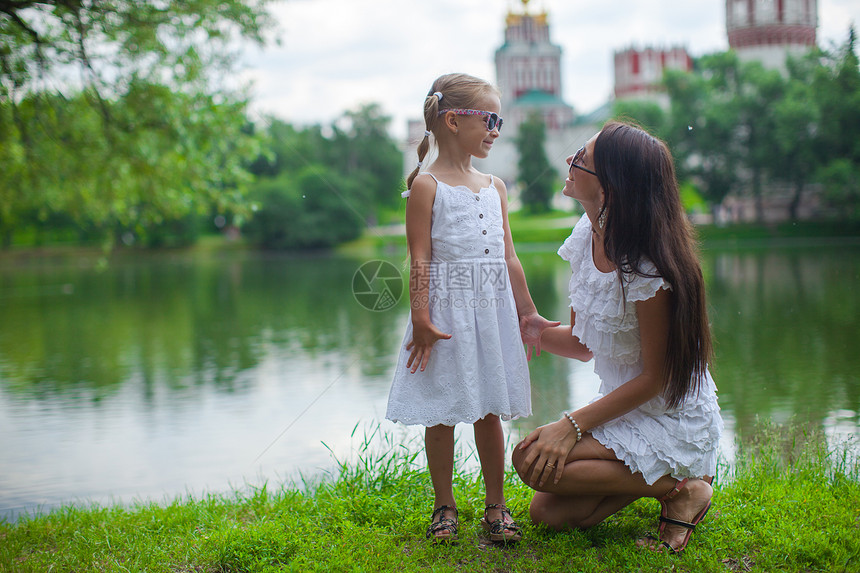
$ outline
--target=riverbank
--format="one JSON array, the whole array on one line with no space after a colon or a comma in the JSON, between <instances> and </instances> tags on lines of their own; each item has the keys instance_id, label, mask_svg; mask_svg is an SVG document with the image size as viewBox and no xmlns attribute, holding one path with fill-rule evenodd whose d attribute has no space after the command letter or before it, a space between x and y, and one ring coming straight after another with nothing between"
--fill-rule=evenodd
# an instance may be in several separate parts
<instances>
[{"instance_id":1,"label":"riverbank","mask_svg":"<svg viewBox=\"0 0 860 573\"><path fill-rule=\"evenodd\" d=\"M778 246L815 246L837 244L860 245L860 221L802 221L776 224L696 225L696 231L703 249L729 249L766 248ZM0 261L12 263L26 261L36 258L43 260L61 260L72 256L96 261L103 266L111 256L157 252L190 253L208 255L249 250L257 248L242 238L217 234L202 235L192 246L155 249L125 248L108 249L95 245L82 245L63 243L40 245L21 245L0 251ZM557 211L536 215L515 212L510 214L510 227L515 244L522 250L555 250L569 235L580 215ZM363 257L386 253L406 253L405 226L403 222L367 228L359 238L336 247L335 251L343 254Z\"/></svg>"},{"instance_id":2,"label":"riverbank","mask_svg":"<svg viewBox=\"0 0 860 573\"><path fill-rule=\"evenodd\" d=\"M433 546L423 538L432 505L428 471L416 461L418 444L399 444L394 436L366 437L356 448L356 462L342 465L340 472L316 484L272 485L248 492L132 507L65 508L40 517L24 517L16 525L0 524L0 571L161 571L168 572L361 571L620 571L860 571L860 473L857 441L827 448L822 435L791 425L762 427L751 440L741 446L735 466L716 481L713 508L694 534L687 551L679 557L637 549L634 539L656 530L659 507L655 500L640 500L590 531L553 532L531 524L526 513L531 491L510 473L506 481L508 501L525 532L524 542L504 548L489 543L478 525L482 509L482 485L477 473L458 474L455 480L461 523L460 542L454 546Z\"/></svg>"},{"instance_id":3,"label":"riverbank","mask_svg":"<svg viewBox=\"0 0 860 573\"><path fill-rule=\"evenodd\" d=\"M806 244L811 245L841 243L860 244L860 222L812 221L803 221L774 224L742 224L722 226L710 225L697 225L696 230L703 249L759 248L772 246ZM568 237L579 216L562 212L555 212L542 215L528 215L517 212L510 215L510 227L515 244L527 248L543 245L556 248ZM339 249L344 252L397 252L405 250L405 225L401 223L367 229L359 239L343 245Z\"/></svg>"}]
</instances>

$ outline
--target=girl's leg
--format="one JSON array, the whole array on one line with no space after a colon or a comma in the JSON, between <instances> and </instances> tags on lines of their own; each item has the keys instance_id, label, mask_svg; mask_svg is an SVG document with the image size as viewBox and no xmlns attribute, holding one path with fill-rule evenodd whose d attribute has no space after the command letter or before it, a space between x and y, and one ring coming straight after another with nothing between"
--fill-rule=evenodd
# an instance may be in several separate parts
<instances>
[{"instance_id":1,"label":"girl's leg","mask_svg":"<svg viewBox=\"0 0 860 573\"><path fill-rule=\"evenodd\" d=\"M476 445L479 455L486 492L485 504L501 504L505 503L503 487L505 459L504 450L504 438L499 417L491 414L480 420L476 421L473 425Z\"/></svg>"},{"instance_id":2,"label":"girl's leg","mask_svg":"<svg viewBox=\"0 0 860 573\"><path fill-rule=\"evenodd\" d=\"M452 483L453 475L454 441L454 427L440 425L425 428L425 448L435 496L434 507L444 505L455 506Z\"/></svg>"},{"instance_id":3,"label":"girl's leg","mask_svg":"<svg viewBox=\"0 0 860 573\"><path fill-rule=\"evenodd\" d=\"M473 424L476 445L480 459L486 492L485 505L505 503L503 487L505 466L504 437L499 416L491 414ZM491 508L486 510L487 521L491 522L505 518L500 508Z\"/></svg>"},{"instance_id":4,"label":"girl's leg","mask_svg":"<svg viewBox=\"0 0 860 573\"><path fill-rule=\"evenodd\" d=\"M452 508L456 507L453 491L454 437L454 426L437 425L425 428L425 449L435 497L434 504L434 509L446 505ZM445 511L437 517L436 521L443 519L456 519L455 511Z\"/></svg>"}]
</instances>

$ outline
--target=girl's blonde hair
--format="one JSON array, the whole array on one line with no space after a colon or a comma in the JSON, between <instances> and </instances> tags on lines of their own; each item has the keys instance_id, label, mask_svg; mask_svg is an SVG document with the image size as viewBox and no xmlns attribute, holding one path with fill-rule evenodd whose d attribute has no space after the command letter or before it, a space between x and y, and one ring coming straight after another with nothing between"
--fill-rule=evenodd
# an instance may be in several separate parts
<instances>
[{"instance_id":1,"label":"girl's blonde hair","mask_svg":"<svg viewBox=\"0 0 860 573\"><path fill-rule=\"evenodd\" d=\"M426 97L424 105L425 135L419 144L417 151L419 164L407 178L407 189L411 189L412 183L419 173L421 164L428 153L430 145L428 131L438 135L437 130L440 118L439 113L447 109L469 109L474 108L478 100L489 92L500 96L499 91L489 82L467 74L459 73L452 73L441 76L435 80Z\"/></svg>"}]
</instances>

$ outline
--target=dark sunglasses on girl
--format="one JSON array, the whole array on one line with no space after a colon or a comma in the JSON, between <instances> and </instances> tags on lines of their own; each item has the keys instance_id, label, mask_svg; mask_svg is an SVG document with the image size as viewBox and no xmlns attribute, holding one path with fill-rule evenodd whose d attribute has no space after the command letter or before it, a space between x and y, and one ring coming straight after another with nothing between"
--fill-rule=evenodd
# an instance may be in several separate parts
<instances>
[{"instance_id":1,"label":"dark sunglasses on girl","mask_svg":"<svg viewBox=\"0 0 860 573\"><path fill-rule=\"evenodd\" d=\"M483 116L488 132L494 129L498 129L500 131L503 124L503 119L497 113L493 112L469 109L445 109L439 111L438 115L442 115L447 112L453 112L458 115L478 115Z\"/></svg>"}]
</instances>

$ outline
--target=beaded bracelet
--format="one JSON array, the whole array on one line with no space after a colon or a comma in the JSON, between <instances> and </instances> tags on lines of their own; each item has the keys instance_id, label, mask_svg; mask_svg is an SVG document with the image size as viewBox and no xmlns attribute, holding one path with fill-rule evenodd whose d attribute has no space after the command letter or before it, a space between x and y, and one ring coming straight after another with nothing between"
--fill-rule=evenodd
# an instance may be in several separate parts
<instances>
[{"instance_id":1,"label":"beaded bracelet","mask_svg":"<svg viewBox=\"0 0 860 573\"><path fill-rule=\"evenodd\" d=\"M564 412L564 414L574 427L577 435L576 439L576 443L580 441L582 437L581 429L578 424L569 412Z\"/></svg>"}]
</instances>

